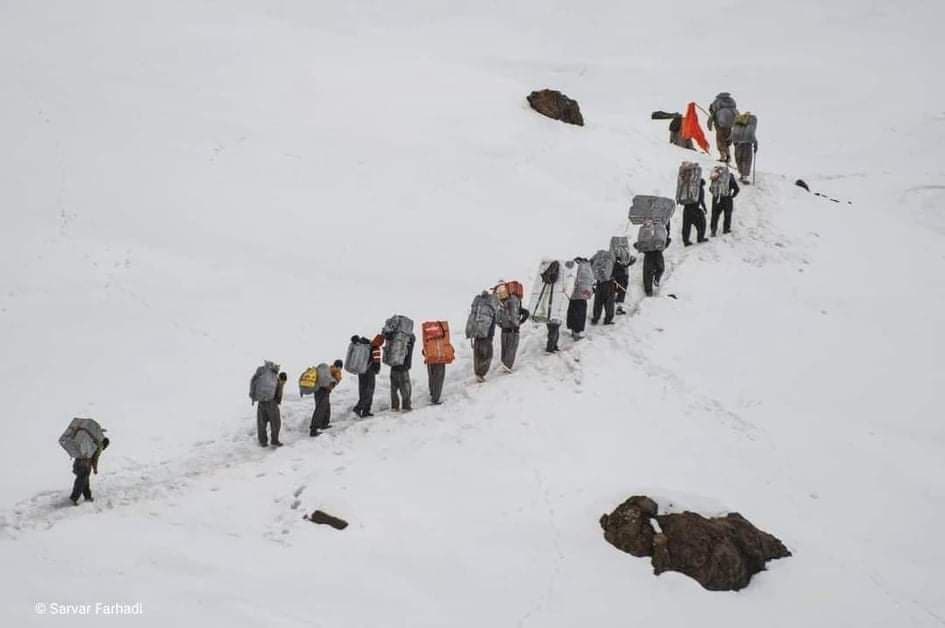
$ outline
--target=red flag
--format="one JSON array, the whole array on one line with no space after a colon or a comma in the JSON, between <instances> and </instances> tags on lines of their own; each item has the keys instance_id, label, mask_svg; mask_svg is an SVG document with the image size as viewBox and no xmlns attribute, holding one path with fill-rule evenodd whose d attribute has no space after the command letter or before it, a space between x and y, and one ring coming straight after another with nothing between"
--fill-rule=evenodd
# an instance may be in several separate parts
<instances>
[{"instance_id":1,"label":"red flag","mask_svg":"<svg viewBox=\"0 0 945 628\"><path fill-rule=\"evenodd\" d=\"M695 103L692 102L688 105L687 110L682 122L681 135L683 139L693 139L707 154L709 151L709 144L700 126Z\"/></svg>"}]
</instances>

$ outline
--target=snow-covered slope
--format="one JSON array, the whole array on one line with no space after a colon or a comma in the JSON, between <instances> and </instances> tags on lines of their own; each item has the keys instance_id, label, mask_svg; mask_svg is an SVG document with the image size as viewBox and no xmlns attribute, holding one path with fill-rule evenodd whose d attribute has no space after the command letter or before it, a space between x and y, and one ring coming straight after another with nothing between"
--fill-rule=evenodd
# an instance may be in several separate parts
<instances>
[{"instance_id":1,"label":"snow-covered slope","mask_svg":"<svg viewBox=\"0 0 945 628\"><path fill-rule=\"evenodd\" d=\"M945 15L939 3L914 2L908 9L858 3L674 2L648 7L608 3L458 3L166 2L148 7L115 1L8 4L0 8L1 171L0 378L8 403L8 434L0 451L0 542L8 569L0 582L0 612L10 625L45 625L33 602L143 601L143 625L504 625L570 626L625 619L662 625L939 625L945 622L941 583L945 546L934 533L945 512L945 431L940 420L943 363L945 170L940 161L945 129L941 86L930 80L945 49L934 29ZM633 193L670 193L681 152L665 143L665 124L649 121L649 111L708 101L723 88L761 117L758 183L737 199L735 234L683 251L675 234L662 296L644 301L634 315L551 358L542 354L542 329L527 332L517 372L474 386L466 346L447 375L447 404L427 408L423 370L415 367L418 411L351 422L355 383L347 379L332 398L339 427L312 442L304 434L311 401L286 402L287 447L275 452L255 447L246 380L260 359L275 359L294 376L307 364L340 357L351 333L372 334L391 312L461 322L473 294L500 277L530 279L539 256L589 254L625 228L625 209ZM783 539L794 553L737 595L711 594L676 573L653 578L646 562L619 553L602 541L596 518L639 491L706 512L735 509ZM99 416L115 441L93 481L96 505L62 508L70 469L55 441L70 416ZM576 128L538 117L523 102L527 92L547 85L579 99L588 125ZM300 514L317 506L348 518L353 525L341 534L303 522ZM852 205L825 202L791 185L796 177Z\"/></svg>"}]
</instances>

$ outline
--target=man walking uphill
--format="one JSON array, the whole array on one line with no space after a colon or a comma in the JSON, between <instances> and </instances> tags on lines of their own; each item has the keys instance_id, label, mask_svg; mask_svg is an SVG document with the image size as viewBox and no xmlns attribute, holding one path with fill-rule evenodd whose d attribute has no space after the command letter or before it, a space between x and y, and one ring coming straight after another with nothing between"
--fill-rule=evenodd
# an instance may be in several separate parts
<instances>
[{"instance_id":1,"label":"man walking uphill","mask_svg":"<svg viewBox=\"0 0 945 628\"><path fill-rule=\"evenodd\" d=\"M330 425L331 412L330 399L330 394L341 380L343 375L342 370L343 363L340 359L335 361L331 367L324 364L319 365L317 387L314 393L315 406L310 426L310 436L317 436L320 429L328 429Z\"/></svg>"},{"instance_id":2,"label":"man walking uphill","mask_svg":"<svg viewBox=\"0 0 945 628\"><path fill-rule=\"evenodd\" d=\"M708 130L712 130L714 125L716 132L716 141L720 156L720 161L728 163L731 159L730 150L732 130L737 112L736 102L728 92L721 92L716 97L709 109Z\"/></svg>"},{"instance_id":3,"label":"man walking uphill","mask_svg":"<svg viewBox=\"0 0 945 628\"><path fill-rule=\"evenodd\" d=\"M94 501L90 488L90 473L98 474L98 462L101 454L108 446L111 441L105 436L91 458L76 458L73 463L73 472L76 477L70 499L74 505L78 505L78 499L81 494L86 501Z\"/></svg>"},{"instance_id":4,"label":"man walking uphill","mask_svg":"<svg viewBox=\"0 0 945 628\"><path fill-rule=\"evenodd\" d=\"M405 413L412 410L412 383L410 377L410 371L412 364L412 358L415 342L415 336L411 333L407 341L406 354L402 364L390 367L390 383L391 409L395 411L402 409Z\"/></svg>"},{"instance_id":5,"label":"man walking uphill","mask_svg":"<svg viewBox=\"0 0 945 628\"><path fill-rule=\"evenodd\" d=\"M758 144L756 133L758 118L751 113L747 112L737 115L732 131L732 138L735 148L735 158L741 182L746 185L750 183L749 176L752 171L754 157L757 152Z\"/></svg>"},{"instance_id":6,"label":"man walking uphill","mask_svg":"<svg viewBox=\"0 0 945 628\"><path fill-rule=\"evenodd\" d=\"M376 383L376 377L381 369L381 348L384 342L384 336L379 334L370 342L371 351L371 355L367 371L358 375L359 393L359 397L358 402L354 409L356 415L363 418L374 416L371 411L373 403L373 399Z\"/></svg>"},{"instance_id":7,"label":"man walking uphill","mask_svg":"<svg viewBox=\"0 0 945 628\"><path fill-rule=\"evenodd\" d=\"M707 241L706 234L706 216L707 210L705 202L705 180L700 178L700 188L697 202L684 205L683 216L682 237L684 246L689 246L692 244L690 239L692 226L696 226L698 239L697 241L701 243Z\"/></svg>"},{"instance_id":8,"label":"man walking uphill","mask_svg":"<svg viewBox=\"0 0 945 628\"><path fill-rule=\"evenodd\" d=\"M266 361L263 366L259 367L252 377L249 394L252 402L257 404L257 435L260 446L266 447L270 444L266 429L267 423L271 428L273 446L281 446L279 435L281 424L280 405L285 381L285 374L280 374L278 365L270 361Z\"/></svg>"}]
</instances>

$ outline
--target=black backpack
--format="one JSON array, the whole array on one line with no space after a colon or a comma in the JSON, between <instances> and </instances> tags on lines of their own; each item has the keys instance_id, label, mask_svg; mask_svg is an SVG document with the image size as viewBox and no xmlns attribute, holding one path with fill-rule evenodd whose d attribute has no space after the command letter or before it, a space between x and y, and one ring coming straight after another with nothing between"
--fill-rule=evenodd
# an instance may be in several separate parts
<instances>
[{"instance_id":1,"label":"black backpack","mask_svg":"<svg viewBox=\"0 0 945 628\"><path fill-rule=\"evenodd\" d=\"M560 270L558 261L552 261L549 265L541 274L542 281L546 284L553 284L558 282Z\"/></svg>"}]
</instances>

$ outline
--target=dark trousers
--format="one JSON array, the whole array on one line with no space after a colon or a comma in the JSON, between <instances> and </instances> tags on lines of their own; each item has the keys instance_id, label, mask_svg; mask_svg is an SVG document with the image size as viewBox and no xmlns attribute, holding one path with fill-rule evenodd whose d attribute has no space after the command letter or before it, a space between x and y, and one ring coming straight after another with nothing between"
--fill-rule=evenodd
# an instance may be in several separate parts
<instances>
[{"instance_id":1,"label":"dark trousers","mask_svg":"<svg viewBox=\"0 0 945 628\"><path fill-rule=\"evenodd\" d=\"M644 253L643 276L644 290L647 296L652 296L654 284L659 284L665 269L662 250Z\"/></svg>"},{"instance_id":2,"label":"dark trousers","mask_svg":"<svg viewBox=\"0 0 945 628\"><path fill-rule=\"evenodd\" d=\"M546 324L547 330L546 352L553 352L558 351L558 343L560 328L560 323L549 323Z\"/></svg>"},{"instance_id":3,"label":"dark trousers","mask_svg":"<svg viewBox=\"0 0 945 628\"><path fill-rule=\"evenodd\" d=\"M587 300L581 299L570 299L567 315L567 326L573 333L580 333L584 331L586 326L587 312Z\"/></svg>"},{"instance_id":4,"label":"dark trousers","mask_svg":"<svg viewBox=\"0 0 945 628\"><path fill-rule=\"evenodd\" d=\"M705 212L697 205L686 205L684 208L682 236L684 244L690 244L690 235L692 226L696 226L698 239L700 241L705 240L706 226L706 221Z\"/></svg>"},{"instance_id":5,"label":"dark trousers","mask_svg":"<svg viewBox=\"0 0 945 628\"><path fill-rule=\"evenodd\" d=\"M366 373L358 375L358 383L359 397L358 402L354 409L355 413L359 416L363 416L371 411L376 383L376 372L370 368Z\"/></svg>"},{"instance_id":6,"label":"dark trousers","mask_svg":"<svg viewBox=\"0 0 945 628\"><path fill-rule=\"evenodd\" d=\"M516 328L503 329L501 333L501 360L504 366L511 370L514 365L517 353L519 342L519 330Z\"/></svg>"},{"instance_id":7,"label":"dark trousers","mask_svg":"<svg viewBox=\"0 0 945 628\"><path fill-rule=\"evenodd\" d=\"M735 145L734 153L738 171L742 177L746 178L752 173L752 164L754 152L754 145L751 143L741 143Z\"/></svg>"},{"instance_id":8,"label":"dark trousers","mask_svg":"<svg viewBox=\"0 0 945 628\"><path fill-rule=\"evenodd\" d=\"M319 388L314 392L315 406L310 426L310 432L319 429L327 428L330 422L331 415L330 396L330 389L326 388Z\"/></svg>"},{"instance_id":9,"label":"dark trousers","mask_svg":"<svg viewBox=\"0 0 945 628\"><path fill-rule=\"evenodd\" d=\"M442 392L444 384L446 364L427 364L428 376L428 381L430 394L432 403L436 404L440 402Z\"/></svg>"},{"instance_id":10,"label":"dark trousers","mask_svg":"<svg viewBox=\"0 0 945 628\"><path fill-rule=\"evenodd\" d=\"M399 367L391 368L390 376L391 409L400 411L401 407L405 410L412 410L411 400L412 390L409 371Z\"/></svg>"},{"instance_id":11,"label":"dark trousers","mask_svg":"<svg viewBox=\"0 0 945 628\"><path fill-rule=\"evenodd\" d=\"M616 264L614 272L615 292L615 302L621 304L625 302L627 293L629 289L629 268Z\"/></svg>"},{"instance_id":12,"label":"dark trousers","mask_svg":"<svg viewBox=\"0 0 945 628\"><path fill-rule=\"evenodd\" d=\"M90 487L90 476L92 469L91 461L84 459L75 459L73 465L73 472L76 476L70 498L74 501L78 500L80 494L89 501L92 497Z\"/></svg>"},{"instance_id":13,"label":"dark trousers","mask_svg":"<svg viewBox=\"0 0 945 628\"><path fill-rule=\"evenodd\" d=\"M493 356L493 337L475 338L473 344L474 356L474 372L477 377L485 377L489 370Z\"/></svg>"},{"instance_id":14,"label":"dark trousers","mask_svg":"<svg viewBox=\"0 0 945 628\"><path fill-rule=\"evenodd\" d=\"M268 445L267 430L267 424L270 426L272 443L279 442L279 435L281 428L281 417L279 405L275 400L258 402L257 407L257 434L260 445Z\"/></svg>"},{"instance_id":15,"label":"dark trousers","mask_svg":"<svg viewBox=\"0 0 945 628\"><path fill-rule=\"evenodd\" d=\"M592 322L596 324L600 319L602 312L604 313L604 322L609 323L613 321L615 304L615 296L616 288L613 280L599 283L595 292L593 307Z\"/></svg>"},{"instance_id":16,"label":"dark trousers","mask_svg":"<svg viewBox=\"0 0 945 628\"><path fill-rule=\"evenodd\" d=\"M716 140L721 160L727 162L730 160L730 152L732 129L730 128L724 129L717 126L716 133Z\"/></svg>"},{"instance_id":17,"label":"dark trousers","mask_svg":"<svg viewBox=\"0 0 945 628\"><path fill-rule=\"evenodd\" d=\"M711 218L711 232L713 236L716 235L720 216L724 213L723 228L723 233L729 233L731 229L731 224L733 209L733 199L730 197L724 197L717 199L713 199Z\"/></svg>"}]
</instances>

